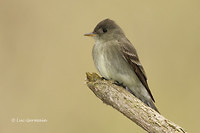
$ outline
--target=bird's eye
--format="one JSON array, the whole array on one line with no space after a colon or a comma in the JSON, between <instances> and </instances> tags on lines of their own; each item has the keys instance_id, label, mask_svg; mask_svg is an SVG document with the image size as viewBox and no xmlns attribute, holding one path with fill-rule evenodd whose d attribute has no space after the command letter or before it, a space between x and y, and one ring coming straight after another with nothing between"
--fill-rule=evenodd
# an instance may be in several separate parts
<instances>
[{"instance_id":1,"label":"bird's eye","mask_svg":"<svg viewBox=\"0 0 200 133\"><path fill-rule=\"evenodd\" d=\"M103 28L103 32L106 33L107 31L107 29Z\"/></svg>"}]
</instances>

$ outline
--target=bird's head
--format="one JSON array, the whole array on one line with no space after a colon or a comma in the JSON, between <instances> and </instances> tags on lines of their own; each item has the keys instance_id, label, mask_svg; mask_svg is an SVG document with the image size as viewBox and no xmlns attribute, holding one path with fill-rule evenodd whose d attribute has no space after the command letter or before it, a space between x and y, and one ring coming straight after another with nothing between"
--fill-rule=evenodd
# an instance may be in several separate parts
<instances>
[{"instance_id":1,"label":"bird's head","mask_svg":"<svg viewBox=\"0 0 200 133\"><path fill-rule=\"evenodd\" d=\"M109 19L106 19L104 20L97 24L98 25L94 28L93 32L85 34L83 35L88 36L90 36L94 38L96 40L101 40L108 41L114 39L115 39L120 36L123 37L124 35L123 31L122 30L114 21Z\"/></svg>"}]
</instances>

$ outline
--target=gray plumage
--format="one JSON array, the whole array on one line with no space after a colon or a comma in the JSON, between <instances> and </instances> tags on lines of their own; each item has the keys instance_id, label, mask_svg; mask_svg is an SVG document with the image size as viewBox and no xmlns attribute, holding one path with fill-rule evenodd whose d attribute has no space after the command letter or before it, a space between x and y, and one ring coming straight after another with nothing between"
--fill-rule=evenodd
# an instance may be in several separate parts
<instances>
[{"instance_id":1,"label":"gray plumage","mask_svg":"<svg viewBox=\"0 0 200 133\"><path fill-rule=\"evenodd\" d=\"M112 79L121 83L128 88L131 92L133 94L147 105L152 108L158 112L157 108L154 104L154 99L149 88L147 83L147 79L143 68L139 60L137 53L135 49L131 43L126 37L124 33L120 27L113 21L109 19L104 19L106 20L101 21L95 28L93 32L88 34L84 34L87 36L93 36L95 41L95 44L93 48L92 54L95 66L103 77L107 79Z\"/></svg>"}]
</instances>

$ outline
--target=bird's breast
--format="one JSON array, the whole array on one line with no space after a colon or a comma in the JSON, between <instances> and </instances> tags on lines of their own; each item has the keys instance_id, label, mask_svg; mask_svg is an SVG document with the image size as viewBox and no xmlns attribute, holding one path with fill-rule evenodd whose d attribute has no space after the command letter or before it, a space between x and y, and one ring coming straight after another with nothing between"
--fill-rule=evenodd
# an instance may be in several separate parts
<instances>
[{"instance_id":1,"label":"bird's breast","mask_svg":"<svg viewBox=\"0 0 200 133\"><path fill-rule=\"evenodd\" d=\"M93 52L92 52L94 63L99 72L104 78L108 79L112 79L124 84L125 85L127 86L135 84L136 85L138 84L139 80L137 77L137 76L133 70L128 62L126 61L121 53L120 48L116 41L112 40L114 41L106 42L104 42L96 41L94 46L93 48Z\"/></svg>"},{"instance_id":2,"label":"bird's breast","mask_svg":"<svg viewBox=\"0 0 200 133\"><path fill-rule=\"evenodd\" d=\"M96 67L102 76L107 79L110 79L109 73L109 69L108 69L110 65L110 63L107 58L107 52L109 52L108 49L108 47L106 46L107 45L101 42L96 42L93 48L93 52L92 52L94 63Z\"/></svg>"}]
</instances>

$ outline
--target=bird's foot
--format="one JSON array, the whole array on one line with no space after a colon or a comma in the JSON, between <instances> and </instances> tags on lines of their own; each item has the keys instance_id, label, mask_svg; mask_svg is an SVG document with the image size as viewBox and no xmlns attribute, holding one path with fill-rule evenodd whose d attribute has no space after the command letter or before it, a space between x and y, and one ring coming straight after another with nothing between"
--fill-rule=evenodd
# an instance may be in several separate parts
<instances>
[{"instance_id":1,"label":"bird's foot","mask_svg":"<svg viewBox=\"0 0 200 133\"><path fill-rule=\"evenodd\" d=\"M126 86L122 85L124 84L117 81L114 81L113 85L114 84L119 86L123 86L121 87L126 88Z\"/></svg>"},{"instance_id":2,"label":"bird's foot","mask_svg":"<svg viewBox=\"0 0 200 133\"><path fill-rule=\"evenodd\" d=\"M109 80L104 77L101 77L102 80Z\"/></svg>"},{"instance_id":3,"label":"bird's foot","mask_svg":"<svg viewBox=\"0 0 200 133\"><path fill-rule=\"evenodd\" d=\"M125 87L125 89L135 96L137 96L127 87Z\"/></svg>"}]
</instances>

